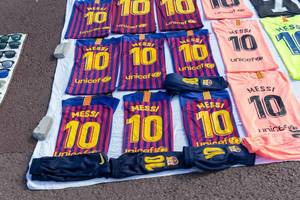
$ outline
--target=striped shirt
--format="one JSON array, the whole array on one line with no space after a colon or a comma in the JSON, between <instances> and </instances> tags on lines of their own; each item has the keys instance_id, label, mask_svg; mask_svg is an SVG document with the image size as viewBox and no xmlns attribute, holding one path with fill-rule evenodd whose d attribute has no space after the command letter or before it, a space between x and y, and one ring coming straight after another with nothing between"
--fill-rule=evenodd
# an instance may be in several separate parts
<instances>
[{"instance_id":1,"label":"striped shirt","mask_svg":"<svg viewBox=\"0 0 300 200\"><path fill-rule=\"evenodd\" d=\"M105 37L109 35L110 25L111 12L112 0L103 0L99 1L95 0L75 0L68 26L65 36L64 35L65 39L75 39L90 38L94 38Z\"/></svg>"},{"instance_id":2,"label":"striped shirt","mask_svg":"<svg viewBox=\"0 0 300 200\"><path fill-rule=\"evenodd\" d=\"M232 113L232 107L228 92L225 90L221 91L215 91L199 93L185 93L180 96L180 102L182 113L184 128L186 135L188 139L189 145L194 147L212 144L233 144L240 143L239 139L239 135L237 131L236 125Z\"/></svg>"},{"instance_id":3,"label":"striped shirt","mask_svg":"<svg viewBox=\"0 0 300 200\"><path fill-rule=\"evenodd\" d=\"M124 129L123 148L123 152L164 152L173 150L173 125L172 120L171 97L164 92L151 93L149 92L139 92L123 96L124 104Z\"/></svg>"},{"instance_id":4,"label":"striped shirt","mask_svg":"<svg viewBox=\"0 0 300 200\"><path fill-rule=\"evenodd\" d=\"M173 62L174 69L175 73L182 75L184 77L214 77L219 76L218 70L214 60L209 42L209 34L207 29L202 29L204 30L184 31L170 33L166 34L169 48Z\"/></svg>"},{"instance_id":5,"label":"striped shirt","mask_svg":"<svg viewBox=\"0 0 300 200\"><path fill-rule=\"evenodd\" d=\"M65 156L101 152L107 153L108 151L110 140L113 114L117 107L119 102L119 99L107 96L99 96L97 97L80 97L68 99L62 102L62 116L60 124L59 132L58 132L54 156Z\"/></svg>"},{"instance_id":6,"label":"striped shirt","mask_svg":"<svg viewBox=\"0 0 300 200\"><path fill-rule=\"evenodd\" d=\"M160 31L188 30L198 28L202 28L203 26L198 8L196 1L197 0L180 0L182 1L174 0L156 0L156 7L158 24Z\"/></svg>"},{"instance_id":7,"label":"striped shirt","mask_svg":"<svg viewBox=\"0 0 300 200\"><path fill-rule=\"evenodd\" d=\"M165 79L166 75L166 71L164 49L164 34L148 34L146 35L126 35L122 38L121 69L119 79L118 90L124 91L125 90L133 90L158 89L163 88L163 83Z\"/></svg>"},{"instance_id":8,"label":"striped shirt","mask_svg":"<svg viewBox=\"0 0 300 200\"><path fill-rule=\"evenodd\" d=\"M156 29L153 6L154 0L113 0L113 14L111 28L112 33L117 33L121 34L130 33L152 33L156 32Z\"/></svg>"},{"instance_id":9,"label":"striped shirt","mask_svg":"<svg viewBox=\"0 0 300 200\"><path fill-rule=\"evenodd\" d=\"M120 46L119 48L120 39L116 38L109 39L100 39L96 40L92 39L86 40L77 40L75 50L75 59L68 85L66 92L67 94L78 95L93 95L113 92L115 88L118 71L119 59L119 54Z\"/></svg>"}]
</instances>

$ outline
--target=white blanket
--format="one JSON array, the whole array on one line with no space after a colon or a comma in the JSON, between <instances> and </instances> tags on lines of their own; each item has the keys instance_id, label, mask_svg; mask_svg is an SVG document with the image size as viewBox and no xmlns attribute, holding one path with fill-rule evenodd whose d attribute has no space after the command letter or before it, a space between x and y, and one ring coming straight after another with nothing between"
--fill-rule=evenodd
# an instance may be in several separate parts
<instances>
[{"instance_id":1,"label":"white blanket","mask_svg":"<svg viewBox=\"0 0 300 200\"><path fill-rule=\"evenodd\" d=\"M47 115L53 117L54 123L46 140L38 142L33 154L31 158L37 158L45 156L52 156L54 151L61 117L61 112L62 108L61 103L63 99L71 98L71 96L63 94L66 88L73 64L75 40L72 40L72 47L65 58L58 60L58 62L53 85L52 92ZM100 178L85 181L73 182L50 182L32 181L29 173L27 171L27 185L29 189L35 190L60 189L70 187L77 187L91 185L100 183L136 179L155 177L187 173L197 170L195 169L184 169L140 176L137 176L124 179ZM122 150L123 128L123 115L123 105L122 96L129 93L116 91L112 95L121 100L119 105L113 117L112 133L108 155L110 157L116 158L120 155ZM181 118L181 114L178 97L175 97L172 101L173 116L174 132L175 150L181 151L183 146L188 145L184 131ZM204 24L204 28L209 29L210 35L210 39L213 55L217 64L220 75L224 75L224 68L216 38L211 29L210 21L204 19L204 14L200 0L196 0L199 8L202 20ZM271 41L261 26L262 31L272 53L280 67L281 71L288 75L287 71ZM61 42L65 40L63 38L66 31L74 2L74 0L68 0L66 12L65 25L62 34ZM165 41L165 49L167 73L173 72L172 62L167 45ZM240 136L244 138L245 134L241 122L237 114L233 100L233 106L234 116L236 121ZM291 80L291 84L295 95L300 99L300 81L296 82ZM258 20L257 14L249 0L244 0L245 2L254 14L253 18ZM255 164L261 164L275 162L258 157ZM115 38L118 35L114 35ZM29 167L31 162L30 160Z\"/></svg>"}]
</instances>

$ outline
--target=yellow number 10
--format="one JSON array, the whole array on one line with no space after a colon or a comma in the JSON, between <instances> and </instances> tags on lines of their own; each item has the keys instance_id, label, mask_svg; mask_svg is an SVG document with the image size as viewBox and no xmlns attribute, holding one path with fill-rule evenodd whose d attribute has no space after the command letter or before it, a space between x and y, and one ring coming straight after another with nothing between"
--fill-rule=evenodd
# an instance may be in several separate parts
<instances>
[{"instance_id":1,"label":"yellow number 10","mask_svg":"<svg viewBox=\"0 0 300 200\"><path fill-rule=\"evenodd\" d=\"M77 142L77 146L82 149L89 149L94 147L97 145L100 132L100 124L96 122L87 122L83 124L83 125L79 127L79 122L74 120L68 123L65 127L65 132L67 129L67 137L65 145L65 148L72 148L74 145L76 138L77 133L79 128L79 134ZM90 137L89 141L86 141L88 134L89 129L91 129Z\"/></svg>"},{"instance_id":2,"label":"yellow number 10","mask_svg":"<svg viewBox=\"0 0 300 200\"><path fill-rule=\"evenodd\" d=\"M109 53L107 52L100 52L96 53L92 52L87 52L83 55L83 59L85 59L85 69L86 71L93 70L103 70L107 68L109 63Z\"/></svg>"},{"instance_id":3,"label":"yellow number 10","mask_svg":"<svg viewBox=\"0 0 300 200\"><path fill-rule=\"evenodd\" d=\"M202 111L197 114L197 119L201 119L204 128L205 138L211 138L213 137L214 133L219 136L224 136L232 133L233 131L233 127L230 116L228 111L224 110L218 110L220 111L216 111L210 114L208 111ZM222 129L219 119L221 119L224 125L224 128Z\"/></svg>"},{"instance_id":4,"label":"yellow number 10","mask_svg":"<svg viewBox=\"0 0 300 200\"><path fill-rule=\"evenodd\" d=\"M140 64L146 65L150 65L156 62L157 53L155 48L146 47L146 48L135 47L130 50L130 54L134 55L133 56L133 65L142 65ZM149 58L148 56L149 54Z\"/></svg>"},{"instance_id":5,"label":"yellow number 10","mask_svg":"<svg viewBox=\"0 0 300 200\"><path fill-rule=\"evenodd\" d=\"M128 16L129 14L136 15L144 15L150 12L150 0L119 0L119 5L122 5L121 16Z\"/></svg>"},{"instance_id":6,"label":"yellow number 10","mask_svg":"<svg viewBox=\"0 0 300 200\"><path fill-rule=\"evenodd\" d=\"M161 5L166 5L166 10L167 16L172 16L176 14L176 13L181 14L187 14L194 13L195 11L195 7L192 0L161 0ZM184 9L183 4L184 4L186 9Z\"/></svg>"},{"instance_id":7,"label":"yellow number 10","mask_svg":"<svg viewBox=\"0 0 300 200\"><path fill-rule=\"evenodd\" d=\"M160 155L157 156L149 157L148 156L144 158L145 165L145 169L148 171L152 171L157 168L160 168L165 167L166 163L165 165L165 160L164 156Z\"/></svg>"},{"instance_id":8,"label":"yellow number 10","mask_svg":"<svg viewBox=\"0 0 300 200\"><path fill-rule=\"evenodd\" d=\"M179 46L179 51L181 52L183 51L185 61L188 62L203 60L207 58L208 57L208 53L207 48L205 45L201 44L193 44L195 45L187 44L183 44Z\"/></svg>"},{"instance_id":9,"label":"yellow number 10","mask_svg":"<svg viewBox=\"0 0 300 200\"><path fill-rule=\"evenodd\" d=\"M105 12L90 12L92 11L88 12L87 15L86 13L84 17L87 18L87 25L90 25L94 23L100 23L98 24L105 22L107 19L107 13Z\"/></svg>"},{"instance_id":10,"label":"yellow number 10","mask_svg":"<svg viewBox=\"0 0 300 200\"><path fill-rule=\"evenodd\" d=\"M145 117L143 121L141 122L141 116L137 114L138 115L134 115L126 121L126 125L131 125L131 132L130 143L137 143L140 139L140 124L142 123L142 136L144 141L149 142L155 142L159 141L162 137L162 117L160 116L152 115ZM151 125L153 122L155 128L153 133L151 133Z\"/></svg>"}]
</instances>

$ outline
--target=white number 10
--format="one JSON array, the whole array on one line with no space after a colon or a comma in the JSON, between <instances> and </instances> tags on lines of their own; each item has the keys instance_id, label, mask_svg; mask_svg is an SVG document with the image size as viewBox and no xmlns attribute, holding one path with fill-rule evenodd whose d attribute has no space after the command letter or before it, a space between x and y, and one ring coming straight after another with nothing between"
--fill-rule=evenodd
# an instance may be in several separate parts
<instances>
[{"instance_id":1,"label":"white number 10","mask_svg":"<svg viewBox=\"0 0 300 200\"><path fill-rule=\"evenodd\" d=\"M275 13L280 12L284 12L289 10L284 6L283 5L283 1L285 0L274 0L275 5L273 6L275 6L274 9L271 10ZM289 0L292 2L300 9L300 2L297 0ZM265 2L271 1L269 0L262 0Z\"/></svg>"}]
</instances>

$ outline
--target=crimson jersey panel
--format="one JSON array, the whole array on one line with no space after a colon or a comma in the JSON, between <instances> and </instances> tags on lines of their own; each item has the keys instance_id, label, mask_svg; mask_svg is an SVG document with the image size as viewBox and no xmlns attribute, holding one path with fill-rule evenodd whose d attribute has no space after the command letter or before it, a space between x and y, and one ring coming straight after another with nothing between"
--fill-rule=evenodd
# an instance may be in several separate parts
<instances>
[{"instance_id":1,"label":"crimson jersey panel","mask_svg":"<svg viewBox=\"0 0 300 200\"><path fill-rule=\"evenodd\" d=\"M76 95L94 95L113 92L115 90L116 82L118 71L119 59L120 43L120 39L116 38L109 39L100 39L96 40L92 39L86 40L77 40L75 48L74 63L66 91L67 94Z\"/></svg>"},{"instance_id":2,"label":"crimson jersey panel","mask_svg":"<svg viewBox=\"0 0 300 200\"><path fill-rule=\"evenodd\" d=\"M65 39L73 39L94 38L105 37L109 35L110 27L111 10L112 4L112 0L102 0L98 3L94 0L75 0L72 11L67 30L65 35Z\"/></svg>"},{"instance_id":3,"label":"crimson jersey panel","mask_svg":"<svg viewBox=\"0 0 300 200\"><path fill-rule=\"evenodd\" d=\"M160 31L188 30L199 28L203 27L203 26L196 1L197 0L156 0L156 7L158 24Z\"/></svg>"},{"instance_id":4,"label":"crimson jersey panel","mask_svg":"<svg viewBox=\"0 0 300 200\"><path fill-rule=\"evenodd\" d=\"M124 129L123 148L123 152L165 152L173 150L173 125L172 120L171 97L167 93L163 92L152 93L148 92L139 92L123 96L124 104Z\"/></svg>"},{"instance_id":5,"label":"crimson jersey panel","mask_svg":"<svg viewBox=\"0 0 300 200\"><path fill-rule=\"evenodd\" d=\"M207 28L202 30L195 30L183 31L171 33L167 33L167 38L168 44L173 62L174 69L175 73L182 75L184 77L190 77L188 78L197 77L214 77L219 76L218 70L214 60L209 42L209 34Z\"/></svg>"},{"instance_id":6,"label":"crimson jersey panel","mask_svg":"<svg viewBox=\"0 0 300 200\"><path fill-rule=\"evenodd\" d=\"M195 147L206 145L215 144L240 144L239 136L232 112L232 106L228 92L225 90L222 91L215 91L199 93L185 93L180 96L180 103L182 112L184 127L185 132L188 139L189 145Z\"/></svg>"},{"instance_id":7,"label":"crimson jersey panel","mask_svg":"<svg viewBox=\"0 0 300 200\"><path fill-rule=\"evenodd\" d=\"M113 14L112 18L111 29L112 33L124 34L129 33L152 33L156 32L156 28L154 14L154 10L153 6L154 0L113 0Z\"/></svg>"},{"instance_id":8,"label":"crimson jersey panel","mask_svg":"<svg viewBox=\"0 0 300 200\"><path fill-rule=\"evenodd\" d=\"M164 49L164 42L165 38L164 34L150 34L146 35L126 35L122 37L121 66L121 70L119 78L118 90L124 91L125 90L141 90L158 89L163 88L163 83L165 79L166 75L166 71Z\"/></svg>"},{"instance_id":9,"label":"crimson jersey panel","mask_svg":"<svg viewBox=\"0 0 300 200\"><path fill-rule=\"evenodd\" d=\"M99 96L97 97L80 97L68 99L62 102L62 116L55 149L54 156L65 156L83 154L101 152L107 153L110 141L113 114L117 107L119 102L119 99L107 96Z\"/></svg>"}]
</instances>

